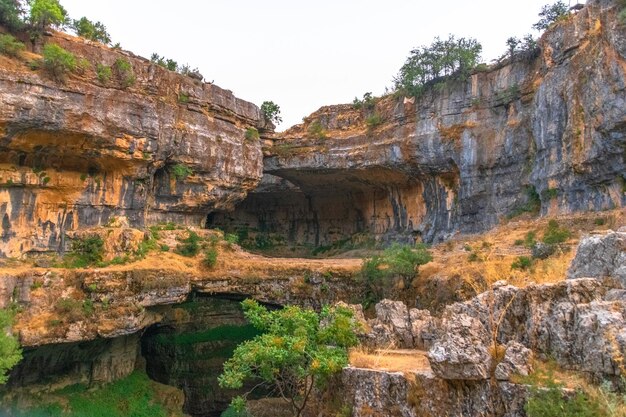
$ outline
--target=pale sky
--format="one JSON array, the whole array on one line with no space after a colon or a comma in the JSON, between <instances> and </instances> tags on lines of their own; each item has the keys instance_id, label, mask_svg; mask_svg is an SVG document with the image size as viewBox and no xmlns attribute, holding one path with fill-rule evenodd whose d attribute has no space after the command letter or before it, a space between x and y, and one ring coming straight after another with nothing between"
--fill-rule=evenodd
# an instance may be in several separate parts
<instances>
[{"instance_id":1,"label":"pale sky","mask_svg":"<svg viewBox=\"0 0 626 417\"><path fill-rule=\"evenodd\" d=\"M392 80L413 48L430 43L435 36L447 37L448 33L478 39L483 45L483 61L487 62L505 53L505 40L511 36L521 37L527 33L538 34L531 29L542 6L556 0L441 0L437 1L395 0L320 0L312 1L282 0L110 0L104 1L82 0L60 0L72 18L87 17L106 25L114 43L120 42L123 48L147 58L154 52L198 68L207 80L232 91L236 96L259 105L266 100L272 100L281 106L283 121L277 130L283 130L295 124L323 105L347 103L369 91L379 95L392 85Z\"/></svg>"}]
</instances>

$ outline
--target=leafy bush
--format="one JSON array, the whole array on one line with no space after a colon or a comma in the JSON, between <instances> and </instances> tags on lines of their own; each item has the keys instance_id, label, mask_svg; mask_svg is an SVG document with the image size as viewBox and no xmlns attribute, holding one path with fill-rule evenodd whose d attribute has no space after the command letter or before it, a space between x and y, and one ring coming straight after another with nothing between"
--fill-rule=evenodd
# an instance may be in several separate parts
<instances>
[{"instance_id":1,"label":"leafy bush","mask_svg":"<svg viewBox=\"0 0 626 417\"><path fill-rule=\"evenodd\" d=\"M279 124L282 122L280 107L272 101L264 101L261 106L260 110L266 120L273 122L271 123Z\"/></svg>"},{"instance_id":2,"label":"leafy bush","mask_svg":"<svg viewBox=\"0 0 626 417\"><path fill-rule=\"evenodd\" d=\"M104 253L104 242L101 237L96 235L81 239L77 239L72 242L71 248L71 252L66 255L64 262L64 266L71 268L82 268L96 264L102 261Z\"/></svg>"},{"instance_id":3,"label":"leafy bush","mask_svg":"<svg viewBox=\"0 0 626 417\"><path fill-rule=\"evenodd\" d=\"M0 34L0 54L1 54L13 57L18 57L21 51L25 50L25 45L21 42L17 41L12 35L6 34Z\"/></svg>"},{"instance_id":4,"label":"leafy bush","mask_svg":"<svg viewBox=\"0 0 626 417\"><path fill-rule=\"evenodd\" d=\"M188 103L189 101L189 94L183 92L179 92L178 97L178 102L184 104Z\"/></svg>"},{"instance_id":5,"label":"leafy bush","mask_svg":"<svg viewBox=\"0 0 626 417\"><path fill-rule=\"evenodd\" d=\"M565 228L561 228L556 220L550 220L548 224L547 228L544 233L543 242L549 245L553 245L563 243L568 240L571 236L571 232Z\"/></svg>"},{"instance_id":6,"label":"leafy bush","mask_svg":"<svg viewBox=\"0 0 626 417\"><path fill-rule=\"evenodd\" d=\"M540 19L537 23L533 24L533 28L539 31L545 30L549 27L554 23L567 17L568 15L568 5L560 0L555 3L551 5L544 5L541 10L539 14Z\"/></svg>"},{"instance_id":7,"label":"leafy bush","mask_svg":"<svg viewBox=\"0 0 626 417\"><path fill-rule=\"evenodd\" d=\"M123 88L126 88L133 85L136 80L131 62L123 58L118 58L114 64L114 68L118 79Z\"/></svg>"},{"instance_id":8,"label":"leafy bush","mask_svg":"<svg viewBox=\"0 0 626 417\"><path fill-rule=\"evenodd\" d=\"M367 110L371 110L375 108L376 103L376 99L372 94L371 92L368 92L363 95L363 99L359 100L356 96L353 102L353 108L357 109L361 109L363 108Z\"/></svg>"},{"instance_id":9,"label":"leafy bush","mask_svg":"<svg viewBox=\"0 0 626 417\"><path fill-rule=\"evenodd\" d=\"M18 340L11 332L14 314L13 310L4 309L0 309L0 386L6 383L8 379L8 372L22 360L22 350L20 349Z\"/></svg>"},{"instance_id":10,"label":"leafy bush","mask_svg":"<svg viewBox=\"0 0 626 417\"><path fill-rule=\"evenodd\" d=\"M110 80L112 76L112 71L111 67L101 64L97 64L96 71L98 79L102 84L107 84Z\"/></svg>"},{"instance_id":11,"label":"leafy bush","mask_svg":"<svg viewBox=\"0 0 626 417\"><path fill-rule=\"evenodd\" d=\"M526 256L521 256L517 258L517 260L512 263L511 268L512 269L526 270L530 268L532 265L532 259Z\"/></svg>"},{"instance_id":12,"label":"leafy bush","mask_svg":"<svg viewBox=\"0 0 626 417\"><path fill-rule=\"evenodd\" d=\"M205 249L203 263L206 267L211 268L212 268L216 265L217 261L218 253L216 248L211 247L206 250Z\"/></svg>"},{"instance_id":13,"label":"leafy bush","mask_svg":"<svg viewBox=\"0 0 626 417\"><path fill-rule=\"evenodd\" d=\"M188 257L192 257L196 256L199 252L201 247L199 246L203 239L195 232L189 229L187 238L181 240L175 251L180 255Z\"/></svg>"},{"instance_id":14,"label":"leafy bush","mask_svg":"<svg viewBox=\"0 0 626 417\"><path fill-rule=\"evenodd\" d=\"M180 163L170 167L170 172L174 178L178 181L181 181L185 179L189 176L193 174L193 172L190 167L184 164Z\"/></svg>"},{"instance_id":15,"label":"leafy bush","mask_svg":"<svg viewBox=\"0 0 626 417\"><path fill-rule=\"evenodd\" d=\"M349 309L338 307L332 308L324 307L321 313L295 306L288 306L280 310L269 311L252 300L245 300L242 304L245 316L262 334L239 345L231 358L224 365L224 370L218 379L221 387L228 388L241 389L247 380L258 382L260 386L277 387L285 401L291 405L293 417L301 416L313 388L323 389L328 385L330 378L348 364L348 348L357 344L356 330L357 326ZM245 400L240 396L231 403L237 412L245 410Z\"/></svg>"},{"instance_id":16,"label":"leafy bush","mask_svg":"<svg viewBox=\"0 0 626 417\"><path fill-rule=\"evenodd\" d=\"M252 128L248 128L245 133L245 137L246 139L251 141L258 140L260 137L258 130L256 128L250 127Z\"/></svg>"},{"instance_id":17,"label":"leafy bush","mask_svg":"<svg viewBox=\"0 0 626 417\"><path fill-rule=\"evenodd\" d=\"M161 244L160 247L159 247L162 252L167 252L171 249L170 248L167 244Z\"/></svg>"},{"instance_id":18,"label":"leafy bush","mask_svg":"<svg viewBox=\"0 0 626 417\"><path fill-rule=\"evenodd\" d=\"M428 46L424 46L412 50L410 55L394 80L396 89L406 95L419 97L429 85L442 83L448 80L458 80L463 81L468 78L472 70L478 63L482 49L481 45L477 40L462 38L456 39L452 34L446 40L442 40L438 37Z\"/></svg>"},{"instance_id":19,"label":"leafy bush","mask_svg":"<svg viewBox=\"0 0 626 417\"><path fill-rule=\"evenodd\" d=\"M368 128L372 129L382 124L383 122L383 118L379 113L375 113L370 116L366 118L366 124Z\"/></svg>"},{"instance_id":20,"label":"leafy bush","mask_svg":"<svg viewBox=\"0 0 626 417\"><path fill-rule=\"evenodd\" d=\"M239 242L239 237L237 234L229 233L224 235L224 239L229 245L236 244Z\"/></svg>"},{"instance_id":21,"label":"leafy bush","mask_svg":"<svg viewBox=\"0 0 626 417\"><path fill-rule=\"evenodd\" d=\"M76 57L70 52L55 44L46 44L43 50L43 65L46 71L54 78L58 80L63 80L68 72L74 71L76 69L77 63Z\"/></svg>"},{"instance_id":22,"label":"leafy bush","mask_svg":"<svg viewBox=\"0 0 626 417\"><path fill-rule=\"evenodd\" d=\"M309 136L318 139L325 139L326 137L326 132L324 128L319 120L317 120L312 123L309 126L307 130Z\"/></svg>"},{"instance_id":23,"label":"leafy bush","mask_svg":"<svg viewBox=\"0 0 626 417\"><path fill-rule=\"evenodd\" d=\"M395 244L383 251L382 255L378 255L365 259L362 264L361 273L368 289L367 301L376 301L381 300L391 283L392 279L398 277L405 280L409 280L415 277L418 267L427 263L433 259L431 254L424 245L418 245L415 249L408 245Z\"/></svg>"},{"instance_id":24,"label":"leafy bush","mask_svg":"<svg viewBox=\"0 0 626 417\"><path fill-rule=\"evenodd\" d=\"M543 194L544 199L549 200L551 200L557 198L559 193L559 190L555 188L548 188L544 190L542 194Z\"/></svg>"},{"instance_id":25,"label":"leafy bush","mask_svg":"<svg viewBox=\"0 0 626 417\"><path fill-rule=\"evenodd\" d=\"M21 29L25 25L22 19L23 9L22 2L19 0L0 0L0 24L6 27L10 31L17 31Z\"/></svg>"},{"instance_id":26,"label":"leafy bush","mask_svg":"<svg viewBox=\"0 0 626 417\"><path fill-rule=\"evenodd\" d=\"M100 22L91 22L87 17L83 17L72 21L72 28L78 36L94 41L100 42L106 44L110 44L111 40L110 36L105 26Z\"/></svg>"}]
</instances>

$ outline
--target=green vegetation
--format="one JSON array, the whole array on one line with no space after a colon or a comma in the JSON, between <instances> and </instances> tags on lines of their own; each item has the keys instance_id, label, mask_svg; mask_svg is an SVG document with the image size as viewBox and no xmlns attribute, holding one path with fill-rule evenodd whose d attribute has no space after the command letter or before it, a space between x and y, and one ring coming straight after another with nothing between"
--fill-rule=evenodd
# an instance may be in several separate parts
<instances>
[{"instance_id":1,"label":"green vegetation","mask_svg":"<svg viewBox=\"0 0 626 417\"><path fill-rule=\"evenodd\" d=\"M326 132L323 126L319 120L316 120L310 124L307 130L308 135L313 138L319 139L319 140L327 138L326 137Z\"/></svg>"},{"instance_id":2,"label":"green vegetation","mask_svg":"<svg viewBox=\"0 0 626 417\"><path fill-rule=\"evenodd\" d=\"M525 188L526 199L526 203L516 208L510 213L508 217L511 218L518 216L525 213L537 214L541 208L541 199L534 186L530 185Z\"/></svg>"},{"instance_id":3,"label":"green vegetation","mask_svg":"<svg viewBox=\"0 0 626 417\"><path fill-rule=\"evenodd\" d=\"M21 42L17 41L12 35L6 34L0 34L0 54L6 55L12 57L18 57L23 50L25 49L25 45Z\"/></svg>"},{"instance_id":4,"label":"green vegetation","mask_svg":"<svg viewBox=\"0 0 626 417\"><path fill-rule=\"evenodd\" d=\"M72 241L71 252L66 255L63 262L63 266L69 268L84 268L102 262L104 251L104 242L100 236L92 236L79 239Z\"/></svg>"},{"instance_id":5,"label":"green vegetation","mask_svg":"<svg viewBox=\"0 0 626 417\"><path fill-rule=\"evenodd\" d=\"M559 190L555 188L547 188L542 192L542 196L547 200L551 200L557 198L559 193Z\"/></svg>"},{"instance_id":6,"label":"green vegetation","mask_svg":"<svg viewBox=\"0 0 626 417\"><path fill-rule=\"evenodd\" d=\"M181 181L186 179L188 177L193 174L193 172L191 168L184 164L180 163L177 164L173 165L171 165L169 170L172 175L177 181Z\"/></svg>"},{"instance_id":7,"label":"green vegetation","mask_svg":"<svg viewBox=\"0 0 626 417\"><path fill-rule=\"evenodd\" d=\"M413 248L408 245L393 244L392 246L383 251L382 255L377 255L364 260L362 265L361 272L362 277L365 281L367 287L366 304L372 302L376 302L383 298L386 292L392 284L393 278L400 278L406 281L411 280L415 277L418 271L418 267L429 262L433 259L431 254L425 245L420 244Z\"/></svg>"},{"instance_id":8,"label":"green vegetation","mask_svg":"<svg viewBox=\"0 0 626 417\"><path fill-rule=\"evenodd\" d=\"M365 122L369 129L372 129L382 124L384 120L383 121L383 117L378 113L376 112L370 116L366 118Z\"/></svg>"},{"instance_id":9,"label":"green vegetation","mask_svg":"<svg viewBox=\"0 0 626 417\"><path fill-rule=\"evenodd\" d=\"M188 103L190 98L189 94L183 92L179 92L178 97L178 102L184 104Z\"/></svg>"},{"instance_id":10,"label":"green vegetation","mask_svg":"<svg viewBox=\"0 0 626 417\"><path fill-rule=\"evenodd\" d=\"M539 363L530 375L523 377L517 377L515 382L530 386L530 395L524 407L528 417L622 417L626 415L626 395L616 392L611 388L610 383L605 383L599 386L592 385L575 373L560 370L553 360L546 363Z\"/></svg>"},{"instance_id":11,"label":"green vegetation","mask_svg":"<svg viewBox=\"0 0 626 417\"><path fill-rule=\"evenodd\" d=\"M561 228L556 220L550 220L548 224L547 228L544 233L543 240L544 244L553 245L563 243L567 241L571 236L571 232L565 228Z\"/></svg>"},{"instance_id":12,"label":"green vegetation","mask_svg":"<svg viewBox=\"0 0 626 417\"><path fill-rule=\"evenodd\" d=\"M0 0L0 25L4 26L10 31L17 31L21 29L24 25L22 18L24 11L21 0Z\"/></svg>"},{"instance_id":13,"label":"green vegetation","mask_svg":"<svg viewBox=\"0 0 626 417\"><path fill-rule=\"evenodd\" d=\"M262 104L260 109L265 119L275 124L279 124L282 122L280 107L272 101L264 101Z\"/></svg>"},{"instance_id":14,"label":"green vegetation","mask_svg":"<svg viewBox=\"0 0 626 417\"><path fill-rule=\"evenodd\" d=\"M566 19L568 15L568 5L560 0L555 3L551 5L544 5L540 13L539 14L540 20L534 24L533 23L533 28L539 31L545 30L551 26L554 23L560 20Z\"/></svg>"},{"instance_id":15,"label":"green vegetation","mask_svg":"<svg viewBox=\"0 0 626 417\"><path fill-rule=\"evenodd\" d=\"M117 78L123 88L126 88L131 86L135 83L136 79L131 63L126 59L122 58L118 58L115 62L113 67L114 67Z\"/></svg>"},{"instance_id":16,"label":"green vegetation","mask_svg":"<svg viewBox=\"0 0 626 417\"><path fill-rule=\"evenodd\" d=\"M96 71L96 72L98 79L101 83L107 85L110 80L112 76L112 68L103 64L97 64Z\"/></svg>"},{"instance_id":17,"label":"green vegetation","mask_svg":"<svg viewBox=\"0 0 626 417\"><path fill-rule=\"evenodd\" d=\"M6 383L8 379L8 373L15 365L21 361L22 357L22 353L17 338L12 335L11 330L14 315L14 311L7 309L0 309L0 386Z\"/></svg>"},{"instance_id":18,"label":"green vegetation","mask_svg":"<svg viewBox=\"0 0 626 417\"><path fill-rule=\"evenodd\" d=\"M511 265L511 269L527 270L528 269L532 266L532 259L526 256L519 256Z\"/></svg>"},{"instance_id":19,"label":"green vegetation","mask_svg":"<svg viewBox=\"0 0 626 417\"><path fill-rule=\"evenodd\" d=\"M94 41L100 42L104 44L109 44L111 40L110 36L105 26L100 22L93 22L85 17L80 18L80 19L72 21L72 28L78 36Z\"/></svg>"},{"instance_id":20,"label":"green vegetation","mask_svg":"<svg viewBox=\"0 0 626 417\"><path fill-rule=\"evenodd\" d=\"M170 247L166 244L161 244L159 247L160 251L164 252L168 252L170 249Z\"/></svg>"},{"instance_id":21,"label":"green vegetation","mask_svg":"<svg viewBox=\"0 0 626 417\"><path fill-rule=\"evenodd\" d=\"M373 110L375 107L377 99L373 96L371 92L366 92L361 100L356 97L353 101L353 108L358 109Z\"/></svg>"},{"instance_id":22,"label":"green vegetation","mask_svg":"<svg viewBox=\"0 0 626 417\"><path fill-rule=\"evenodd\" d=\"M210 268L216 267L215 266L217 262L218 253L216 248L212 247L209 248L204 251L204 256L203 263L206 267L212 269Z\"/></svg>"},{"instance_id":23,"label":"green vegetation","mask_svg":"<svg viewBox=\"0 0 626 417\"><path fill-rule=\"evenodd\" d=\"M188 237L180 240L181 243L176 247L175 252L183 256L190 257L196 256L199 252L201 248L200 243L202 242L202 238L195 232L191 230L188 230Z\"/></svg>"},{"instance_id":24,"label":"green vegetation","mask_svg":"<svg viewBox=\"0 0 626 417\"><path fill-rule=\"evenodd\" d=\"M224 364L224 372L219 378L220 387L242 389L245 380L256 380L262 385L276 387L285 401L291 405L294 417L300 417L306 406L313 388L324 389L330 378L348 364L347 349L359 342L355 334L357 326L353 319L351 310L343 308L323 308L321 313L295 306L289 306L281 310L269 311L252 300L246 300L242 304L246 318L262 333L254 338L239 345L235 350L233 357ZM245 395L234 400L232 404L236 411L243 411L245 404Z\"/></svg>"},{"instance_id":25,"label":"green vegetation","mask_svg":"<svg viewBox=\"0 0 626 417\"><path fill-rule=\"evenodd\" d=\"M70 52L55 44L46 44L43 50L43 67L53 78L59 81L63 81L67 73L76 70L77 64L76 57Z\"/></svg>"},{"instance_id":26,"label":"green vegetation","mask_svg":"<svg viewBox=\"0 0 626 417\"><path fill-rule=\"evenodd\" d=\"M125 378L99 388L91 388L83 384L73 385L48 394L37 394L31 399L34 406L28 409L17 408L11 409L9 415L16 417L160 417L183 416L179 410L171 410L167 402L167 395L163 395L161 386L153 381L143 372L136 371Z\"/></svg>"},{"instance_id":27,"label":"green vegetation","mask_svg":"<svg viewBox=\"0 0 626 417\"><path fill-rule=\"evenodd\" d=\"M481 45L477 40L462 38L456 39L452 34L446 40L442 40L438 37L429 45L414 49L409 56L394 80L396 89L404 95L420 97L429 85L441 85L448 81L465 81L478 63L482 49Z\"/></svg>"},{"instance_id":28,"label":"green vegetation","mask_svg":"<svg viewBox=\"0 0 626 417\"><path fill-rule=\"evenodd\" d=\"M258 131L256 128L252 127L247 129L246 130L245 135L245 139L251 141L259 140L260 136Z\"/></svg>"},{"instance_id":29,"label":"green vegetation","mask_svg":"<svg viewBox=\"0 0 626 417\"><path fill-rule=\"evenodd\" d=\"M51 26L58 27L62 26L66 22L67 16L67 12L61 5L58 0L32 0L30 3L30 11L29 20L31 27L31 37L38 38Z\"/></svg>"},{"instance_id":30,"label":"green vegetation","mask_svg":"<svg viewBox=\"0 0 626 417\"><path fill-rule=\"evenodd\" d=\"M494 100L501 105L510 103L520 97L521 92L519 88L518 84L513 84L505 89L498 92L494 95Z\"/></svg>"}]
</instances>

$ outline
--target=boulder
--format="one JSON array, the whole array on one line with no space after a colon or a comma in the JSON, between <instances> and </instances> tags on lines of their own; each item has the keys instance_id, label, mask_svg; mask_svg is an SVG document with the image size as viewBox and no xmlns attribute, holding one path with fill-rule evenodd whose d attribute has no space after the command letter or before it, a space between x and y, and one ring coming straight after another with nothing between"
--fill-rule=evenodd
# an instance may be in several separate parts
<instances>
[{"instance_id":1,"label":"boulder","mask_svg":"<svg viewBox=\"0 0 626 417\"><path fill-rule=\"evenodd\" d=\"M625 289L626 287L626 232L615 232L611 231L603 235L595 235L584 238L580 243L575 257L568 271L567 276L568 279L573 279L585 277L598 278L604 278L609 277L617 279Z\"/></svg>"},{"instance_id":2,"label":"boulder","mask_svg":"<svg viewBox=\"0 0 626 417\"><path fill-rule=\"evenodd\" d=\"M528 376L532 369L532 361L533 355L532 351L516 341L512 341L507 344L503 360L496 366L495 373L496 380L508 381L512 375L517 375Z\"/></svg>"}]
</instances>

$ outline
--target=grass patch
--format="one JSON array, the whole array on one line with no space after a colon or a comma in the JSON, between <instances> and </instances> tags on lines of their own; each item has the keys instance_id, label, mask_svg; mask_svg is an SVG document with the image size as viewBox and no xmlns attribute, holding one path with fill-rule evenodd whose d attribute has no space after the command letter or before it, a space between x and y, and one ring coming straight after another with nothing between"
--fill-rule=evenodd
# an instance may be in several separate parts
<instances>
[{"instance_id":1,"label":"grass patch","mask_svg":"<svg viewBox=\"0 0 626 417\"><path fill-rule=\"evenodd\" d=\"M251 128L246 129L245 135L245 139L250 141L254 141L259 139L260 137L258 130L255 128L251 127Z\"/></svg>"},{"instance_id":2,"label":"grass patch","mask_svg":"<svg viewBox=\"0 0 626 417\"><path fill-rule=\"evenodd\" d=\"M33 398L33 402L38 404L28 409L10 407L9 415L19 417L158 417L182 416L182 411L169 409L166 403L166 396L161 393L159 384L152 382L144 372L136 371L123 379L93 390L82 384L70 386L58 391ZM62 404L66 404L68 408L64 411Z\"/></svg>"},{"instance_id":3,"label":"grass patch","mask_svg":"<svg viewBox=\"0 0 626 417\"><path fill-rule=\"evenodd\" d=\"M205 250L204 255L203 263L206 267L211 268L215 267L217 263L217 259L218 255L217 249L213 247L212 247Z\"/></svg>"},{"instance_id":4,"label":"grass patch","mask_svg":"<svg viewBox=\"0 0 626 417\"><path fill-rule=\"evenodd\" d=\"M565 228L561 228L556 220L550 220L548 224L547 228L544 233L543 239L542 239L545 244L551 245L563 243L567 241L573 235L569 230Z\"/></svg>"},{"instance_id":5,"label":"grass patch","mask_svg":"<svg viewBox=\"0 0 626 417\"><path fill-rule=\"evenodd\" d=\"M20 53L25 49L25 45L21 42L17 41L12 35L6 34L2 34L0 37L0 54L12 57L19 57Z\"/></svg>"},{"instance_id":6,"label":"grass patch","mask_svg":"<svg viewBox=\"0 0 626 417\"><path fill-rule=\"evenodd\" d=\"M184 164L180 163L170 167L170 172L174 178L178 181L180 181L184 180L191 175L193 175L193 172L191 168Z\"/></svg>"},{"instance_id":7,"label":"grass patch","mask_svg":"<svg viewBox=\"0 0 626 417\"><path fill-rule=\"evenodd\" d=\"M177 253L183 256L189 257L193 257L197 255L201 248L200 244L203 239L195 232L189 229L188 233L188 237L181 240L175 251Z\"/></svg>"},{"instance_id":8,"label":"grass patch","mask_svg":"<svg viewBox=\"0 0 626 417\"><path fill-rule=\"evenodd\" d=\"M71 252L66 255L62 263L62 267L69 268L83 268L100 263L102 261L104 253L104 242L102 238L96 235L74 240L71 246Z\"/></svg>"}]
</instances>

